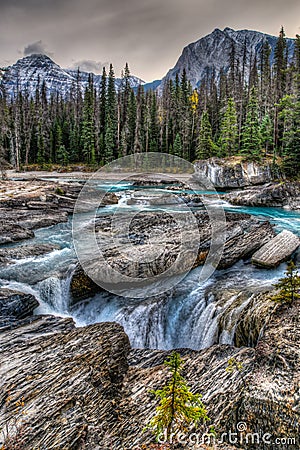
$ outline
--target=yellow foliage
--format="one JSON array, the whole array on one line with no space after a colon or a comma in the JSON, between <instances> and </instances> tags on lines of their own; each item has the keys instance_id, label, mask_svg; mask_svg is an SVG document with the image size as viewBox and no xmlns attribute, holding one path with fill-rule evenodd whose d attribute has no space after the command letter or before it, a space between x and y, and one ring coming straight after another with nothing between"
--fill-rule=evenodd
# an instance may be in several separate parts
<instances>
[{"instance_id":1,"label":"yellow foliage","mask_svg":"<svg viewBox=\"0 0 300 450\"><path fill-rule=\"evenodd\" d=\"M195 88L192 94L189 98L191 104L191 108L194 114L196 112L198 105L199 101L199 97L198 93L196 89Z\"/></svg>"}]
</instances>

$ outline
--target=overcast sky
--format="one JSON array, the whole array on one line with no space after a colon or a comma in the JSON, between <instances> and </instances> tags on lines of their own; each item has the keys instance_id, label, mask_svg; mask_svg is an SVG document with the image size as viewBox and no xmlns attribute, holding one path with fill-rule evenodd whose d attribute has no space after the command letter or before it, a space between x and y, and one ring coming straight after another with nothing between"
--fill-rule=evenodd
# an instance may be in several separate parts
<instances>
[{"instance_id":1,"label":"overcast sky","mask_svg":"<svg viewBox=\"0 0 300 450\"><path fill-rule=\"evenodd\" d=\"M83 69L100 72L103 65L112 62L118 75L127 60L132 73L147 81L162 78L170 68L174 66L184 46L199 39L216 28L253 29L277 35L281 25L285 27L288 36L293 37L300 32L300 0L107 0L0 0L0 65L4 66L13 63L22 56L34 53L46 53L63 67L79 66Z\"/></svg>"}]
</instances>

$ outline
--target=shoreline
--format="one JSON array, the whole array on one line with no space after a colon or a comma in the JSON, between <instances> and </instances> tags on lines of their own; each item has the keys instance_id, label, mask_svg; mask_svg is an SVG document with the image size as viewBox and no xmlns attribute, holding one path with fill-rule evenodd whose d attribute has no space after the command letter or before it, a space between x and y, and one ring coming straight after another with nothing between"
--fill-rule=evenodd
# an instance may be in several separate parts
<instances>
[{"instance_id":1,"label":"shoreline","mask_svg":"<svg viewBox=\"0 0 300 450\"><path fill-rule=\"evenodd\" d=\"M33 180L40 180L57 178L58 179L72 179L76 180L80 178L86 181L98 172L89 172L77 171L73 172L41 171L17 172L14 170L10 170L6 172L7 179L10 181L20 181L24 180L28 181ZM186 182L191 179L192 175L191 173L166 173L137 172L139 171L131 172L105 172L100 170L97 177L101 180L112 180L121 181L128 178L139 177L146 176L150 178L155 178L160 176L158 175L163 175L169 178L175 178L182 182Z\"/></svg>"}]
</instances>

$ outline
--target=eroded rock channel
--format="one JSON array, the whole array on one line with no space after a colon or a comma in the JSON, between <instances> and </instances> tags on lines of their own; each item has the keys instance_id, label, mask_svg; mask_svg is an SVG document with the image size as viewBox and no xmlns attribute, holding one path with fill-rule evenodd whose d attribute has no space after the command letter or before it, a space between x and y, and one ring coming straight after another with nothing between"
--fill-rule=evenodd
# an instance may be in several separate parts
<instances>
[{"instance_id":1,"label":"eroded rock channel","mask_svg":"<svg viewBox=\"0 0 300 450\"><path fill-rule=\"evenodd\" d=\"M151 433L141 431L156 407L149 390L161 387L167 376L163 361L172 349L178 348L185 361L185 376L193 391L201 393L212 423L220 434L235 430L239 422L246 422L249 432L272 435L272 439L288 436L296 441L288 448L299 449L299 346L300 330L298 301L290 307L278 306L269 298L273 283L283 274L284 262L298 247L294 244L269 271L251 265L251 257L279 236L278 222L271 223L261 214L242 214L227 207L225 227L219 227L224 235L224 251L213 276L201 285L198 280L210 246L211 232L209 217L203 208L201 194L180 193L180 201L176 204L170 200L170 186L163 187L167 192L147 203L145 191L137 193L134 186L132 193L111 192L96 218L96 234L111 266L138 279L162 272L168 264L174 265L180 240L176 222L158 210L162 203L179 213L182 201L191 206L201 239L197 254L193 254L192 271L178 285L163 294L142 299L117 296L98 288L78 264L71 243L71 228L70 215L82 184L78 182L25 181L21 182L4 182L0 199L1 230L0 235L0 361L1 390L0 395L0 427L6 428L7 450L19 441L22 449L137 449L154 441ZM117 233L114 240L123 242L124 255L128 244L147 254L148 260L138 265L125 258L114 248L105 245L113 211L120 203L126 207L144 206L133 223L129 241ZM225 370L230 357L236 358L244 365L241 372L229 373ZM104 272L100 262L92 259L89 264L93 271ZM254 443L242 448L269 450L270 445L262 442L259 447ZM159 254L160 232L164 234L167 251ZM153 252L158 255L154 264L147 246L150 238ZM175 267L176 273L185 270L185 266ZM191 255L187 252L185 261L190 264ZM217 448L236 448L217 444ZM285 443L275 447L286 450Z\"/></svg>"}]
</instances>

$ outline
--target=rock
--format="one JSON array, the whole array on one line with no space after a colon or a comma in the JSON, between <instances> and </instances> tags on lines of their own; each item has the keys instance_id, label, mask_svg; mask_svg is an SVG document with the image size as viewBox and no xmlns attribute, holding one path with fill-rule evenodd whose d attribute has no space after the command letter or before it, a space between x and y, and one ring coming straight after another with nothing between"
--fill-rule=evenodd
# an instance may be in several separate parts
<instances>
[{"instance_id":1,"label":"rock","mask_svg":"<svg viewBox=\"0 0 300 450\"><path fill-rule=\"evenodd\" d=\"M73 319L69 318L68 319L51 316L46 316L35 315L29 316L23 319L17 319L13 317L0 318L0 337L2 332L14 331L11 335L15 338L18 336L20 337L20 341L26 339L26 335L28 335L32 338L34 336L39 336L43 334L52 334L55 332L63 332L73 330L75 326ZM2 349L5 345L9 346L10 344L8 340L4 342L5 341L0 338Z\"/></svg>"},{"instance_id":2,"label":"rock","mask_svg":"<svg viewBox=\"0 0 300 450\"><path fill-rule=\"evenodd\" d=\"M174 176L170 176L166 175L163 178L162 174L157 174L153 173L147 174L146 173L142 175L139 175L139 177L132 176L127 180L131 182L133 186L139 186L143 187L148 186L172 186L176 185L177 188L184 188L186 185L182 182L179 180L175 180Z\"/></svg>"},{"instance_id":3,"label":"rock","mask_svg":"<svg viewBox=\"0 0 300 450\"><path fill-rule=\"evenodd\" d=\"M4 445L7 450L9 446L17 438L21 449L45 448L64 449L86 448L91 450L96 448L109 449L111 444L105 444L105 439L122 418L120 403L122 396L124 376L128 369L127 357L129 350L129 342L121 326L109 322L76 329L69 319L49 318L41 317L33 321L24 323L18 328L11 331L7 329L0 332L1 387L0 398L0 427L4 430L6 424L14 424L9 433L10 440ZM18 408L15 403L20 400L25 405ZM1 433L0 441L7 434Z\"/></svg>"},{"instance_id":4,"label":"rock","mask_svg":"<svg viewBox=\"0 0 300 450\"><path fill-rule=\"evenodd\" d=\"M197 172L206 177L211 181L216 188L223 189L237 188L246 186L257 185L267 183L273 180L272 165L271 163L267 161L263 164L259 164L252 162L244 162L241 157L223 158L225 159L216 158L212 158L208 160L200 160L195 162L195 173L193 176L194 181L197 181Z\"/></svg>"},{"instance_id":5,"label":"rock","mask_svg":"<svg viewBox=\"0 0 300 450\"><path fill-rule=\"evenodd\" d=\"M14 222L7 222L6 220L0 219L0 244L7 244L34 237L34 233L30 230L27 229L22 226L19 225Z\"/></svg>"},{"instance_id":6,"label":"rock","mask_svg":"<svg viewBox=\"0 0 300 450\"><path fill-rule=\"evenodd\" d=\"M71 302L71 306L75 304L79 301L89 298L104 290L91 280L86 274L80 265L78 264L75 269L72 275L70 286Z\"/></svg>"},{"instance_id":7,"label":"rock","mask_svg":"<svg viewBox=\"0 0 300 450\"><path fill-rule=\"evenodd\" d=\"M88 250L89 241L85 247L87 256L84 268L86 273L79 269L72 275L71 290L75 301L86 298L99 291L99 287L87 279L89 273L103 287L117 289L121 288L141 287L158 277L163 277L168 270L168 276L180 274L205 263L210 248L212 231L209 215L204 211L199 211L194 214L195 222L187 223L183 214L174 214L170 215L160 212L144 212L136 215L131 222L128 233L124 233L124 224L122 215L114 216L113 235L111 234L112 216L102 216L96 223L96 235L101 251L101 258L91 258L92 251ZM275 236L273 229L269 222L262 222L246 214L226 213L226 240L223 254L218 266L219 269L228 268L241 259L247 259L257 250ZM188 238L182 246L182 229ZM224 232L220 223L220 234Z\"/></svg>"},{"instance_id":8,"label":"rock","mask_svg":"<svg viewBox=\"0 0 300 450\"><path fill-rule=\"evenodd\" d=\"M252 263L256 265L261 267L272 268L277 267L280 263L288 260L288 259L300 245L300 241L298 237L291 232L286 230L284 230L279 234L267 243L252 256Z\"/></svg>"},{"instance_id":9,"label":"rock","mask_svg":"<svg viewBox=\"0 0 300 450\"><path fill-rule=\"evenodd\" d=\"M34 309L40 305L33 295L20 292L4 288L0 288L0 322L4 319L9 318L22 319L33 314Z\"/></svg>"},{"instance_id":10,"label":"rock","mask_svg":"<svg viewBox=\"0 0 300 450\"><path fill-rule=\"evenodd\" d=\"M31 256L37 256L52 252L54 250L60 249L59 245L49 244L35 244L33 245L25 245L14 247L4 248L0 248L0 264L11 264L15 260L20 259L27 258Z\"/></svg>"},{"instance_id":11,"label":"rock","mask_svg":"<svg viewBox=\"0 0 300 450\"><path fill-rule=\"evenodd\" d=\"M236 347L256 347L256 346L273 314L277 306L271 298L271 294L261 293L249 295L249 301L246 308L242 312L235 326L234 343Z\"/></svg>"},{"instance_id":12,"label":"rock","mask_svg":"<svg viewBox=\"0 0 300 450\"><path fill-rule=\"evenodd\" d=\"M47 227L68 221L68 215L72 213L78 195L83 185L79 183L58 183L49 181L33 180L17 180L15 181L2 181L0 195L0 244L6 244L34 237L32 230L44 227ZM115 194L109 194L105 201L108 202L117 202L118 200Z\"/></svg>"},{"instance_id":13,"label":"rock","mask_svg":"<svg viewBox=\"0 0 300 450\"><path fill-rule=\"evenodd\" d=\"M156 440L150 430L142 431L154 412L158 402L150 391L163 387L169 378L168 369L162 364L171 351L130 350L128 339L121 326L113 323L97 324L82 328L74 328L73 320L42 316L24 319L17 327L0 329L0 372L2 384L0 395L0 427L6 429L6 425L14 424L10 429L10 439L4 445L9 450L17 443L23 449L41 448L76 448L112 450L128 449L135 450L147 447ZM238 438L242 440L239 447L249 450L269 450L270 446L262 437L278 442L277 449L287 450L286 442L280 438L294 439L289 448L297 450L300 445L298 432L300 424L299 398L300 360L300 302L296 301L291 307L278 306L263 325L264 329L255 348L237 348L227 345L217 345L201 351L178 349L184 360L184 376L192 392L201 394L210 418L207 428L213 424L220 436L224 433L225 441L229 441L229 432L238 434ZM230 357L242 363L242 369L231 372L226 371ZM246 435L237 428L240 423L245 423L250 441L245 443ZM256 303L262 305L266 299L260 293ZM256 436L253 444L250 433L258 433L259 445ZM191 431L202 434L205 428L200 428ZM15 402L24 401L24 406L17 407ZM217 443L216 449L229 448ZM187 443L183 449L195 449ZM257 317L267 310L259 309ZM255 301L249 308L255 307Z\"/></svg>"},{"instance_id":14,"label":"rock","mask_svg":"<svg viewBox=\"0 0 300 450\"><path fill-rule=\"evenodd\" d=\"M254 252L255 252L272 239L275 235L272 225L268 222L261 222L257 220L248 218L248 222L246 219L237 221L229 222L227 225L227 233L225 247L219 264L217 269L224 269L230 267L241 259L246 259L252 256ZM226 215L229 217L230 213Z\"/></svg>"},{"instance_id":15,"label":"rock","mask_svg":"<svg viewBox=\"0 0 300 450\"><path fill-rule=\"evenodd\" d=\"M284 182L282 183L272 183L257 187L253 187L238 191L231 192L222 196L223 199L229 201L231 204L245 206L281 207L284 207L288 209L300 209L300 182Z\"/></svg>"},{"instance_id":16,"label":"rock","mask_svg":"<svg viewBox=\"0 0 300 450\"><path fill-rule=\"evenodd\" d=\"M111 205L115 204L118 204L119 200L119 198L115 193L111 192L106 192L106 193L102 199L101 198L101 203L102 204L98 205L102 207Z\"/></svg>"}]
</instances>

